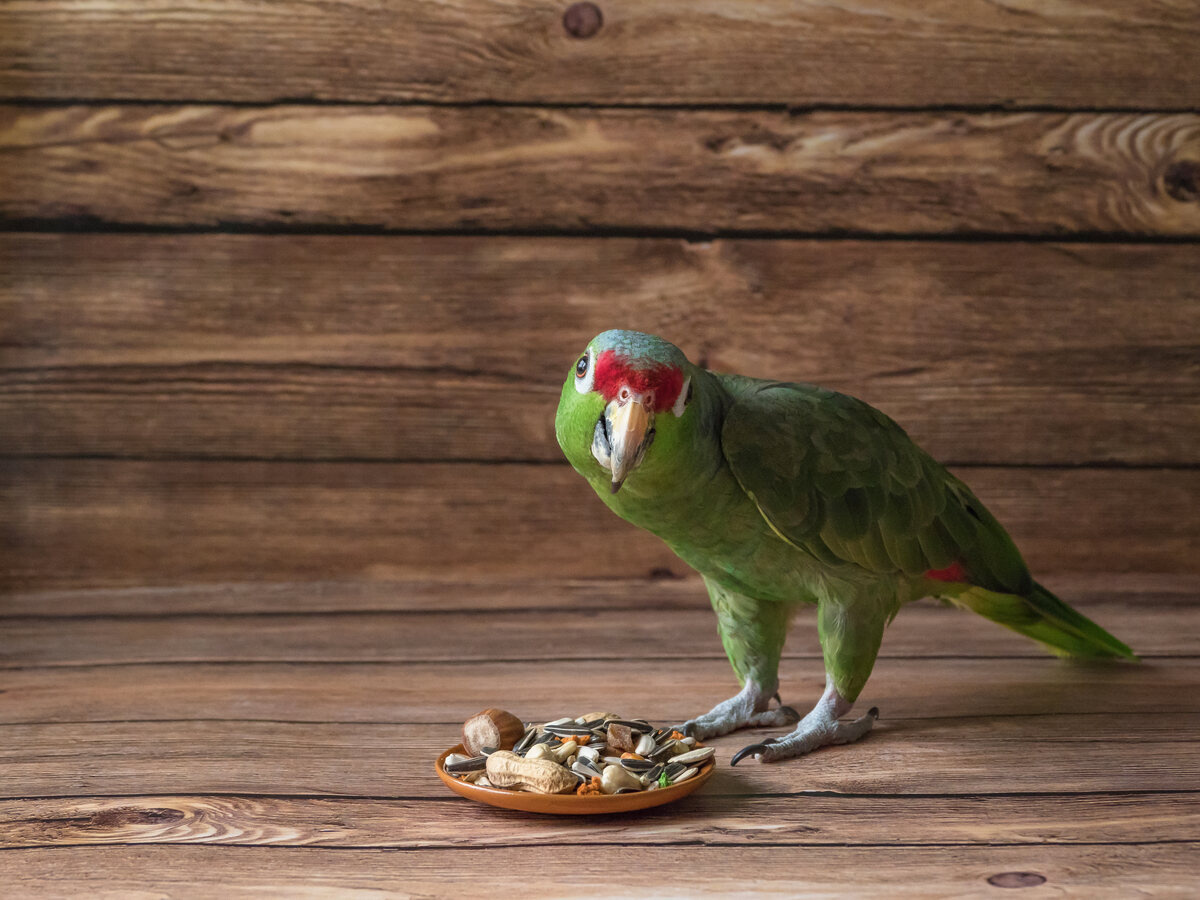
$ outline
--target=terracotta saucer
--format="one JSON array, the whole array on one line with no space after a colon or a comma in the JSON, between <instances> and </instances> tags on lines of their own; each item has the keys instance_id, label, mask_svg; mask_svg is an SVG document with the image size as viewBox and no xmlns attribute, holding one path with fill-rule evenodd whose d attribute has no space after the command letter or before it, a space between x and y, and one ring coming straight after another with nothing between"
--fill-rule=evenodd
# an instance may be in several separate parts
<instances>
[{"instance_id":1,"label":"terracotta saucer","mask_svg":"<svg viewBox=\"0 0 1200 900\"><path fill-rule=\"evenodd\" d=\"M459 744L441 753L434 765L438 776L451 790L469 799L497 807L538 813L572 815L606 814L628 812L662 805L682 798L696 790L712 775L715 768L715 760L711 758L702 765L699 772L688 780L672 786L651 791L610 795L596 794L581 796L573 794L542 794L479 786L461 780L445 772L444 761L451 753L465 753L463 746Z\"/></svg>"}]
</instances>

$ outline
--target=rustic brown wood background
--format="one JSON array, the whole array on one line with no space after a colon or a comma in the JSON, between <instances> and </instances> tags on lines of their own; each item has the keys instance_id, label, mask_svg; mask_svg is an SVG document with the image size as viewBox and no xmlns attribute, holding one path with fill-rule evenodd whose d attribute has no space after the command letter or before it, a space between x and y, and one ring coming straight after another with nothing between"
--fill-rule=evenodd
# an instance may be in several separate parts
<instances>
[{"instance_id":1,"label":"rustic brown wood background","mask_svg":"<svg viewBox=\"0 0 1200 900\"><path fill-rule=\"evenodd\" d=\"M1040 891L1194 893L1200 837L1200 615L1200 2L1101 2L600 0L593 10L559 0L276 2L0 1L0 610L0 878L20 895L334 893L345 887L454 896L488 881L500 895L586 888L605 866L644 867L698 892L869 889L885 872L890 890L920 895L986 893L1005 871L1050 879ZM606 514L554 445L551 417L571 358L593 333L614 325L662 333L712 368L824 383L877 404L971 484L1008 525L1041 578L1134 645L1148 660L1141 668L1066 669L986 623L919 606L899 618L870 688L895 730L797 765L733 770L681 808L591 824L490 815L448 796L425 770L463 716L502 700L529 718L563 714L564 689L536 668L588 666L570 702L680 719L726 695L732 686L699 585L664 547ZM793 703L819 685L819 651L806 621L788 645Z\"/></svg>"}]
</instances>

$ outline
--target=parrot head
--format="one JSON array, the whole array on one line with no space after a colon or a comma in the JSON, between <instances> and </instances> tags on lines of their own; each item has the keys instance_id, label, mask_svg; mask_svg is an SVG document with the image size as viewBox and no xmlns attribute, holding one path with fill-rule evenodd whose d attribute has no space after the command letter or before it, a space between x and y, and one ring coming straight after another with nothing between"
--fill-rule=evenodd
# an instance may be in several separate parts
<instances>
[{"instance_id":1,"label":"parrot head","mask_svg":"<svg viewBox=\"0 0 1200 900\"><path fill-rule=\"evenodd\" d=\"M634 471L648 485L670 465L670 460L689 437L691 401L698 371L678 348L661 338L633 331L611 330L598 335L573 360L562 391L555 422L557 441L574 468L595 484L604 478L615 495Z\"/></svg>"}]
</instances>

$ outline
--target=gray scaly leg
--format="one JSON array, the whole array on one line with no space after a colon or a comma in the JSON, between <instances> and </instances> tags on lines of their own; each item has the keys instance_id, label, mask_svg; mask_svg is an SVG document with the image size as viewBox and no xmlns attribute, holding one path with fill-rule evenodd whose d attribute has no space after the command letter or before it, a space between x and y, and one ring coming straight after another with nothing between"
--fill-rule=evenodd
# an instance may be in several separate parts
<instances>
[{"instance_id":1,"label":"gray scaly leg","mask_svg":"<svg viewBox=\"0 0 1200 900\"><path fill-rule=\"evenodd\" d=\"M838 720L851 710L853 704L840 695L833 684L832 678L827 676L826 690L816 705L799 723L792 733L784 737L750 745L737 752L731 760L733 766L750 755L764 762L773 762L806 754L822 746L851 743L869 732L878 717L878 708L873 708L865 715L849 721Z\"/></svg>"},{"instance_id":2,"label":"gray scaly leg","mask_svg":"<svg viewBox=\"0 0 1200 900\"><path fill-rule=\"evenodd\" d=\"M776 727L790 725L800 720L799 713L791 707L781 705L772 709L767 708L772 694L778 699L778 694L774 692L775 685L766 688L748 677L743 688L737 695L718 704L707 713L689 720L678 727L682 731L701 740L714 736L726 734L743 727Z\"/></svg>"},{"instance_id":3,"label":"gray scaly leg","mask_svg":"<svg viewBox=\"0 0 1200 900\"><path fill-rule=\"evenodd\" d=\"M702 740L746 727L775 727L792 725L800 719L799 713L787 706L768 707L773 695L778 702L778 668L793 608L776 602L761 601L730 591L705 577L711 601L718 618L718 629L728 657L743 687L737 695L716 705L713 709L678 726L680 730Z\"/></svg>"}]
</instances>

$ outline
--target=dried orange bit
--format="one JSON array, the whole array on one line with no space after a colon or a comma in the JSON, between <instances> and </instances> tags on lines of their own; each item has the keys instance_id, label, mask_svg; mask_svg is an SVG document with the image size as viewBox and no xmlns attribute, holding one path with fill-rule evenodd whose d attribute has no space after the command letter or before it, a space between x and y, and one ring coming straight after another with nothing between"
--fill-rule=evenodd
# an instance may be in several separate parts
<instances>
[{"instance_id":1,"label":"dried orange bit","mask_svg":"<svg viewBox=\"0 0 1200 900\"><path fill-rule=\"evenodd\" d=\"M593 776L590 782L584 782L579 785L576 791L577 795L583 796L593 794L597 794L601 793L601 778Z\"/></svg>"},{"instance_id":2,"label":"dried orange bit","mask_svg":"<svg viewBox=\"0 0 1200 900\"><path fill-rule=\"evenodd\" d=\"M687 736L677 730L673 730L670 737L674 740L682 740Z\"/></svg>"},{"instance_id":3,"label":"dried orange bit","mask_svg":"<svg viewBox=\"0 0 1200 900\"><path fill-rule=\"evenodd\" d=\"M571 735L567 736L557 735L553 738L562 744L573 741L580 745L586 745L591 739L591 735Z\"/></svg>"},{"instance_id":4,"label":"dried orange bit","mask_svg":"<svg viewBox=\"0 0 1200 900\"><path fill-rule=\"evenodd\" d=\"M631 752L623 752L620 758L623 759L644 760L645 758L637 753Z\"/></svg>"}]
</instances>

